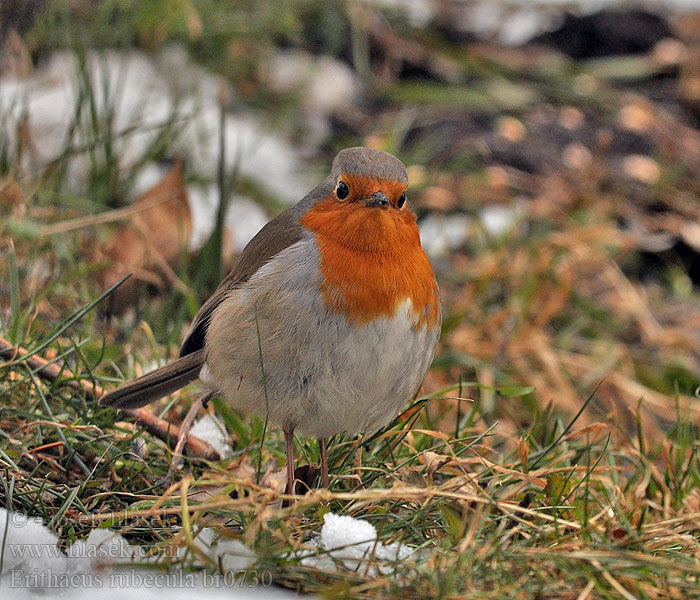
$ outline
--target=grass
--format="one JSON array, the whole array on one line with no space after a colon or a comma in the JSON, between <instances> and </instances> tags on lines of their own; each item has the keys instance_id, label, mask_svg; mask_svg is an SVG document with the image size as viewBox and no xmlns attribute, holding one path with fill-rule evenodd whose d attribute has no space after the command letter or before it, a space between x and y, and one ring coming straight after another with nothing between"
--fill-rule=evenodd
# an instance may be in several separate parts
<instances>
[{"instance_id":1,"label":"grass","mask_svg":"<svg viewBox=\"0 0 700 600\"><path fill-rule=\"evenodd\" d=\"M634 441L611 422L579 427L577 417L565 422L544 410L514 439L497 431L497 424L485 429L474 424L483 419L478 402L472 405L453 434L425 428L424 399L408 409L388 428L365 440L335 438L330 445L331 491L313 490L289 508L280 508L280 490L255 483L253 464L261 451L263 465L281 464L284 453L283 436L271 430L263 441L261 421L247 417L248 439L237 441L232 459L211 462L190 460L174 485L164 483L171 454L167 446L58 383L47 385L32 371L17 365L3 369L2 448L4 506L43 518L66 544L83 537L96 525L123 531L131 541L158 547L188 543L191 532L204 525L225 530L250 544L277 583L300 589L344 596L487 597L574 597L585 588L610 597L690 597L697 585L698 458L696 428L679 412L672 432L654 443L641 431ZM300 563L327 510L369 520L376 527L383 543L398 541L420 551L416 559L396 565L396 573L374 579L358 571L319 572ZM57 355L61 363L72 356L83 373L91 370L78 343ZM304 461L318 462L315 444L297 438L297 455ZM456 393L456 387L436 393L435 398ZM579 411L586 411L595 389ZM528 393L514 388L503 394Z\"/></svg>"},{"instance_id":2,"label":"grass","mask_svg":"<svg viewBox=\"0 0 700 600\"><path fill-rule=\"evenodd\" d=\"M645 133L662 171L658 183L641 187L615 172L616 157L595 148L589 170L570 167L534 173L508 165L486 164L478 144L493 143L494 114L511 113L538 136L532 115L544 103L581 112L593 125L614 128L620 101L604 64L560 65L538 73L482 49L449 54L479 79L446 87L399 79L377 89L377 105L360 138L385 144L417 172L411 198L420 214L435 210L428 200L431 186L453 195L450 210L468 215L473 225L466 243L434 261L442 292L445 320L440 350L419 398L383 431L360 438L337 436L329 442L330 490L313 490L285 509L276 477L284 470L284 435L255 416L236 413L215 399L207 409L223 417L234 452L227 460L209 461L186 455L181 469L170 483L171 447L122 414L98 407L90 395L72 385L79 379L108 389L173 354L198 303L208 293L193 267L181 266L176 275L195 286L190 296L177 292L143 299L122 317L102 319L94 265L85 249L100 243L104 232L98 225L45 236L40 225L88 216L120 203L135 173L117 168L110 119L94 112L95 83L83 77L74 115L87 141L80 149L67 142L65 156L47 171L22 172L19 147L3 147L0 198L0 335L64 369L53 382L17 358L0 363L0 505L44 519L65 548L99 526L122 532L130 542L163 551L162 569L220 570L223 566L202 561L193 539L204 525L250 546L276 584L329 597L604 598L688 598L700 595L700 466L698 456L698 291L680 257L651 259L619 225L635 206L664 206L690 218L683 207L698 201L685 124L663 122ZM251 65L222 66L212 49L245 47L260 30L240 31L246 20L216 19L218 12L183 1L163 31L134 12L128 26L110 32L113 44L156 46L165 39L184 39L190 53L231 78L259 108L276 112L281 101L254 85ZM410 558L373 577L370 564L323 572L304 563L328 510L372 522L382 543L400 542L415 551ZM528 198L524 217L504 235L490 235L479 219L482 208L523 199ZM325 12L310 2L267 29L260 45L297 42L308 15ZM66 188L65 160L75 152L91 155L93 166L82 194ZM157 415L179 424L198 392L193 386L155 405ZM319 464L316 442L296 437L297 466ZM146 159L158 159L177 131L166 122ZM588 96L570 84L579 71L596 79L595 93ZM339 131L320 152L319 165L350 136ZM95 14L86 31L99 39L110 11ZM57 44L44 29L48 19L28 34L28 42ZM500 89L511 90L511 105L482 104ZM342 53L330 35L316 40L314 49ZM354 30L357 45L367 45L362 28ZM173 546L186 549L180 556L162 550ZM445 131L461 131L459 145ZM318 485L317 473L309 468L309 480ZM221 188L231 188L220 169ZM527 79L527 94L517 91Z\"/></svg>"}]
</instances>

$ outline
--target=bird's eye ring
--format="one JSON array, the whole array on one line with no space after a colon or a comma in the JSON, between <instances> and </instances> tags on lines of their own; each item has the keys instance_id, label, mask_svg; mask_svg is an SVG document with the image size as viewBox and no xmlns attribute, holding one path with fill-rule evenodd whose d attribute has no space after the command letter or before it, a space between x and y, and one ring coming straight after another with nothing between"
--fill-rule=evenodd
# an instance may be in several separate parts
<instances>
[{"instance_id":1,"label":"bird's eye ring","mask_svg":"<svg viewBox=\"0 0 700 600\"><path fill-rule=\"evenodd\" d=\"M398 200L397 205L397 206L400 210L405 203L407 198L405 193L402 193Z\"/></svg>"},{"instance_id":2,"label":"bird's eye ring","mask_svg":"<svg viewBox=\"0 0 700 600\"><path fill-rule=\"evenodd\" d=\"M346 183L342 181L339 181L336 187L336 194L339 199L345 199L349 195L350 191Z\"/></svg>"}]
</instances>

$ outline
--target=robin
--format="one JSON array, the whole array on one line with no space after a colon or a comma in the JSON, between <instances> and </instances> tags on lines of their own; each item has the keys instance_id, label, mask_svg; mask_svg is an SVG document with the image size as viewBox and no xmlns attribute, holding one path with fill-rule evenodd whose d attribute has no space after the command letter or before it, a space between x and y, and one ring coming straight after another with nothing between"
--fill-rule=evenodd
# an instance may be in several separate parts
<instances>
[{"instance_id":1,"label":"robin","mask_svg":"<svg viewBox=\"0 0 700 600\"><path fill-rule=\"evenodd\" d=\"M180 348L180 358L103 396L100 403L118 408L135 408L156 400L199 378L211 392L223 395L234 408L253 411L284 429L287 459L287 493L293 493L293 435L296 430L319 439L323 487L329 486L325 438L339 432L375 431L391 421L403 405L415 395L434 357L442 324L439 291L430 262L422 249L416 219L406 199L408 179L404 164L389 153L360 147L344 149L335 157L330 175L294 206L267 223L244 249L238 263L198 312Z\"/></svg>"}]
</instances>

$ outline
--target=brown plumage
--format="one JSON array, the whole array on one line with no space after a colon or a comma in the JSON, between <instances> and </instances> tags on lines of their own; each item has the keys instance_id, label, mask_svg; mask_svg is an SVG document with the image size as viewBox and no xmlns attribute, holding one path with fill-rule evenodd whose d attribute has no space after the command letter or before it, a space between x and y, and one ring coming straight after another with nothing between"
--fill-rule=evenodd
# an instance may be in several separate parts
<instances>
[{"instance_id":1,"label":"brown plumage","mask_svg":"<svg viewBox=\"0 0 700 600\"><path fill-rule=\"evenodd\" d=\"M284 428L288 452L288 491L293 491L292 435L295 429L316 436L321 441L323 484L328 484L324 437L342 431L353 432L378 428L389 422L403 404L415 394L435 352L440 328L439 291L429 262L422 248L415 217L404 197L408 181L404 165L389 153L363 148L350 148L337 154L330 175L296 205L266 224L245 248L237 265L200 309L180 349L180 358L103 396L101 404L132 408L151 402L200 377L211 390L223 394L234 407L257 412Z\"/></svg>"}]
</instances>

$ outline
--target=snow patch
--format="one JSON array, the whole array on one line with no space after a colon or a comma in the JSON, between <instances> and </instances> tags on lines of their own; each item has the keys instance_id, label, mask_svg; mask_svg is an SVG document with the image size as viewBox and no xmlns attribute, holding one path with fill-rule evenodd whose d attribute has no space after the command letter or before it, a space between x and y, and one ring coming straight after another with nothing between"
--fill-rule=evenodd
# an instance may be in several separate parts
<instances>
[{"instance_id":1,"label":"snow patch","mask_svg":"<svg viewBox=\"0 0 700 600\"><path fill-rule=\"evenodd\" d=\"M462 214L448 215L432 214L419 221L421 243L429 257L434 259L444 257L449 251L457 249L465 243L472 227L471 219L467 216Z\"/></svg>"},{"instance_id":2,"label":"snow patch","mask_svg":"<svg viewBox=\"0 0 700 600\"><path fill-rule=\"evenodd\" d=\"M298 94L300 99L299 114L305 130L304 147L311 148L317 147L326 140L332 131L330 118L333 114L347 109L359 99L363 87L355 71L345 63L331 56L315 56L310 53L298 50L283 50L272 56L262 69L262 75L271 89L281 94Z\"/></svg>"},{"instance_id":3,"label":"snow patch","mask_svg":"<svg viewBox=\"0 0 700 600\"><path fill-rule=\"evenodd\" d=\"M210 528L203 528L196 532L194 543L213 564L221 566L221 573L173 568L168 571L155 570L163 560L179 560L185 557L184 546L160 554L151 552L148 547L129 544L123 536L108 529L93 529L85 540L76 541L64 553L58 546L58 538L38 519L30 518L21 513L0 508L0 596L19 600L52 597L76 600L92 600L96 597L122 600L126 595L132 600L154 600L166 593L170 599L230 598L234 587L236 598L290 598L292 593L284 590L250 586L234 579L232 575L255 567L258 556L241 542L223 537ZM191 566L200 567L205 565L198 557L192 555Z\"/></svg>"},{"instance_id":4,"label":"snow patch","mask_svg":"<svg viewBox=\"0 0 700 600\"><path fill-rule=\"evenodd\" d=\"M525 214L525 208L520 203L516 202L509 205L493 205L485 207L479 212L480 219L485 231L492 237L500 237L514 230Z\"/></svg>"},{"instance_id":5,"label":"snow patch","mask_svg":"<svg viewBox=\"0 0 700 600\"><path fill-rule=\"evenodd\" d=\"M238 254L252 238L269 221L269 216L259 204L246 196L235 194L230 199L225 219L226 243L224 250L224 256L232 252ZM189 242L190 249L195 250L201 248L213 231L215 224L219 200L219 190L215 185L205 186L193 184L188 187L188 198L191 210L192 220L192 232Z\"/></svg>"},{"instance_id":6,"label":"snow patch","mask_svg":"<svg viewBox=\"0 0 700 600\"><path fill-rule=\"evenodd\" d=\"M207 414L193 424L190 430L190 434L207 442L217 450L222 459L230 457L232 454L231 446L227 439L226 429L219 419L212 415Z\"/></svg>"},{"instance_id":7,"label":"snow patch","mask_svg":"<svg viewBox=\"0 0 700 600\"><path fill-rule=\"evenodd\" d=\"M74 55L67 51L57 52L29 78L0 80L0 134L9 148L19 144L18 134L26 120L29 143L23 154L23 169L40 171L51 162L62 158L67 147L82 148L97 144L94 154L99 164L104 140L111 134L114 154L122 172L136 171L136 194L157 181L162 169L147 161L149 147L156 142L165 125L172 127L173 140L167 150L171 155L182 157L189 171L213 184L204 194L209 198L216 192L221 126L219 91L222 80L190 62L175 48L169 48L153 60L142 52L88 51L82 80ZM290 204L296 203L314 184L304 169L297 149L265 126L265 116L239 105L236 113L226 112L223 122L226 171L248 178L279 201ZM83 192L93 167L90 153L78 151L66 157L67 169L66 185L78 193ZM83 116L74 123L78 98L86 81L90 82L100 125L96 132L89 118ZM201 235L202 223L216 212L197 203L203 194L187 189L193 196L191 210L194 223L200 225L193 235ZM235 247L252 237L248 231L260 222L259 208L246 222L245 231L235 230ZM240 214L251 209L251 202L238 201L236 222L241 223ZM335 92L322 96L330 111L339 98ZM228 98L235 96L231 90L227 90Z\"/></svg>"},{"instance_id":8,"label":"snow patch","mask_svg":"<svg viewBox=\"0 0 700 600\"><path fill-rule=\"evenodd\" d=\"M333 571L337 570L337 565L342 565L347 569L360 572L373 577L395 571L400 564L414 554L414 550L398 542L385 545L377 539L377 532L374 526L368 522L349 516L326 513L318 542L320 552L316 555L304 557L301 562L305 565L324 570Z\"/></svg>"}]
</instances>

